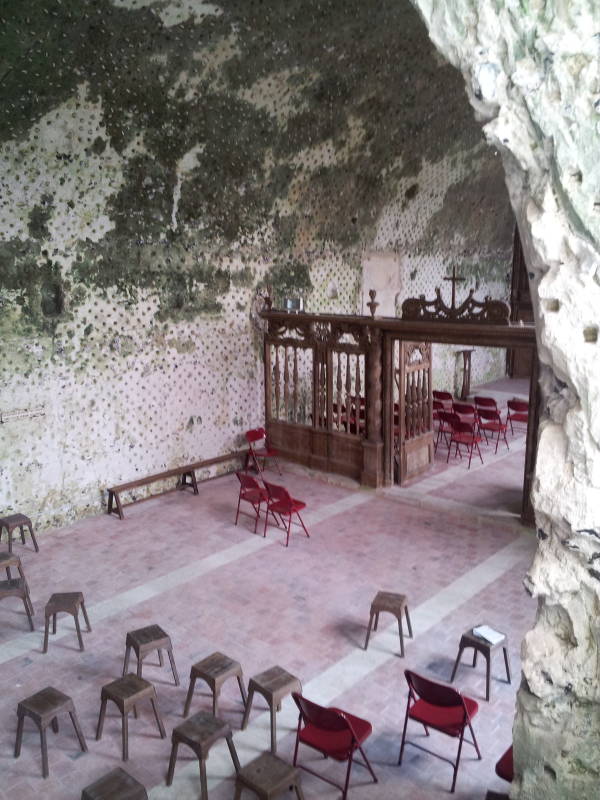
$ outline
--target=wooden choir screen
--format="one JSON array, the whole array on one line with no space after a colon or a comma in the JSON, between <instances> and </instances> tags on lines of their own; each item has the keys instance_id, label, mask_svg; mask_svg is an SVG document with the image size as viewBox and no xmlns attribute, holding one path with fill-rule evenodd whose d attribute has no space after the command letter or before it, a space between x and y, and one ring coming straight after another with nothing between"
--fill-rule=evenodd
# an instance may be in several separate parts
<instances>
[{"instance_id":1,"label":"wooden choir screen","mask_svg":"<svg viewBox=\"0 0 600 800\"><path fill-rule=\"evenodd\" d=\"M434 456L434 439L432 419L432 350L430 342L413 342L394 340L393 366L394 378L392 385L393 397L393 447L396 479L401 485L425 471L432 465Z\"/></svg>"},{"instance_id":2,"label":"wooden choir screen","mask_svg":"<svg viewBox=\"0 0 600 800\"><path fill-rule=\"evenodd\" d=\"M363 441L367 432L365 376L365 351L364 330L363 326L331 325L311 322L293 316L284 322L270 323L265 339L265 371L266 421L271 444L287 458L315 468L337 472L360 480L363 470Z\"/></svg>"}]
</instances>

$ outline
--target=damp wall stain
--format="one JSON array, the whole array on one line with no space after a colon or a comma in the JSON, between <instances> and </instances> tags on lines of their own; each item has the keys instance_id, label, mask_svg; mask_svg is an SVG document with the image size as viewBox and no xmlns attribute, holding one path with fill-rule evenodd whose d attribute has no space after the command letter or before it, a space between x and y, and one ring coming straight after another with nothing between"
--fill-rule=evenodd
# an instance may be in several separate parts
<instances>
[{"instance_id":1,"label":"damp wall stain","mask_svg":"<svg viewBox=\"0 0 600 800\"><path fill-rule=\"evenodd\" d=\"M162 2L28 0L8 5L0 34L0 86L5 112L0 120L0 257L1 409L44 407L44 417L4 425L3 458L7 480L1 507L28 512L42 524L54 524L101 508L109 484L238 447L242 430L263 422L261 343L252 322L255 292L271 285L277 305L290 296L303 296L308 311L359 312L364 250L389 248L401 255L406 290L435 283L457 259L486 293L503 292L510 258L512 218L498 162L485 146L458 73L436 55L418 15L407 1L385 0L374 7L357 0L226 1L213 6L190 0L171 13Z\"/></svg>"}]
</instances>

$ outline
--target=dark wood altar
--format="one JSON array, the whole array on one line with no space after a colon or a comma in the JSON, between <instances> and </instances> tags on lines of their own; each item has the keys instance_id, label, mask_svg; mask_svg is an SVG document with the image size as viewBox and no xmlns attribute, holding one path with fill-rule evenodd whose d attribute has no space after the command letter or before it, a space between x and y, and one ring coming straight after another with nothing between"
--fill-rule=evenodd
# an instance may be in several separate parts
<instances>
[{"instance_id":1,"label":"dark wood altar","mask_svg":"<svg viewBox=\"0 0 600 800\"><path fill-rule=\"evenodd\" d=\"M395 463L400 467L399 483L427 468L432 459L431 386L430 343L486 346L530 350L537 365L535 331L533 326L509 323L493 300L491 308L474 300L471 292L463 304L455 309L454 320L443 321L423 298L411 300L412 306L401 319L344 315L294 314L272 310L261 312L265 322L265 398L266 424L270 441L286 458L317 469L346 475L374 488L393 484ZM536 366L532 371L530 386L530 421L526 449L522 519L533 522L529 492L535 461L537 435L538 383ZM468 321L460 321L459 311L466 303L470 308Z\"/></svg>"}]
</instances>

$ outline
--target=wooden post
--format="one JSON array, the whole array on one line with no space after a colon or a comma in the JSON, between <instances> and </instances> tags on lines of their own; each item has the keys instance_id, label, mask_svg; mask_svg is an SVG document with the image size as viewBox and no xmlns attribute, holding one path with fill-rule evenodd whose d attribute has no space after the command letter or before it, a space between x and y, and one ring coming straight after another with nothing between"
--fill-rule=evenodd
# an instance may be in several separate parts
<instances>
[{"instance_id":1,"label":"wooden post","mask_svg":"<svg viewBox=\"0 0 600 800\"><path fill-rule=\"evenodd\" d=\"M531 498L531 487L536 466L537 444L540 409L539 368L539 360L537 354L537 348L533 347L533 352L529 394L529 411L526 442L521 519L524 524L535 526L535 516Z\"/></svg>"},{"instance_id":2,"label":"wooden post","mask_svg":"<svg viewBox=\"0 0 600 800\"><path fill-rule=\"evenodd\" d=\"M383 387L382 382L382 334L380 328L369 328L369 345L366 356L366 405L367 437L363 444L363 469L361 477L361 484L373 487L381 487L384 483L384 466L383 462L384 452L382 433Z\"/></svg>"}]
</instances>

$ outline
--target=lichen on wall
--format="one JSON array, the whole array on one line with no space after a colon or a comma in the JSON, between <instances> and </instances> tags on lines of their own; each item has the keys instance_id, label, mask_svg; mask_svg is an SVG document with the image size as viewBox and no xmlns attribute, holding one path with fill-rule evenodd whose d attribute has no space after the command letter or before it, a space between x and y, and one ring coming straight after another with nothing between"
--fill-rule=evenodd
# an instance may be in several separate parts
<instances>
[{"instance_id":1,"label":"lichen on wall","mask_svg":"<svg viewBox=\"0 0 600 800\"><path fill-rule=\"evenodd\" d=\"M256 292L271 287L276 306L289 296L302 296L309 311L360 312L363 252L381 247L397 250L416 284L434 266L441 275L457 257L483 286L492 286L510 251L510 214L496 158L484 148L458 73L438 57L410 3L387 0L373 8L359 0L207 1L197 0L27 0L3 10L0 71L4 113L0 122L0 326L5 344L0 361L3 417L2 509L28 512L39 525L52 525L101 508L107 485L238 448L244 430L263 421L261 342L254 324ZM466 209L460 223L452 222L452 205ZM496 209L496 227L478 211ZM419 220L419 235L402 238Z\"/></svg>"},{"instance_id":2,"label":"lichen on wall","mask_svg":"<svg viewBox=\"0 0 600 800\"><path fill-rule=\"evenodd\" d=\"M523 677L518 695L514 737L515 776L510 797L521 800L596 800L600 784L600 722L598 610L600 606L600 574L596 566L600 553L600 450L598 340L600 237L599 193L600 181L600 60L598 56L599 5L593 0L573 0L569 3L466 0L443 3L415 0L440 51L463 72L471 101L485 125L488 140L501 150L509 189L525 248L537 326L543 400L533 497L540 545L525 586L539 600L537 620L522 646Z\"/></svg>"}]
</instances>

